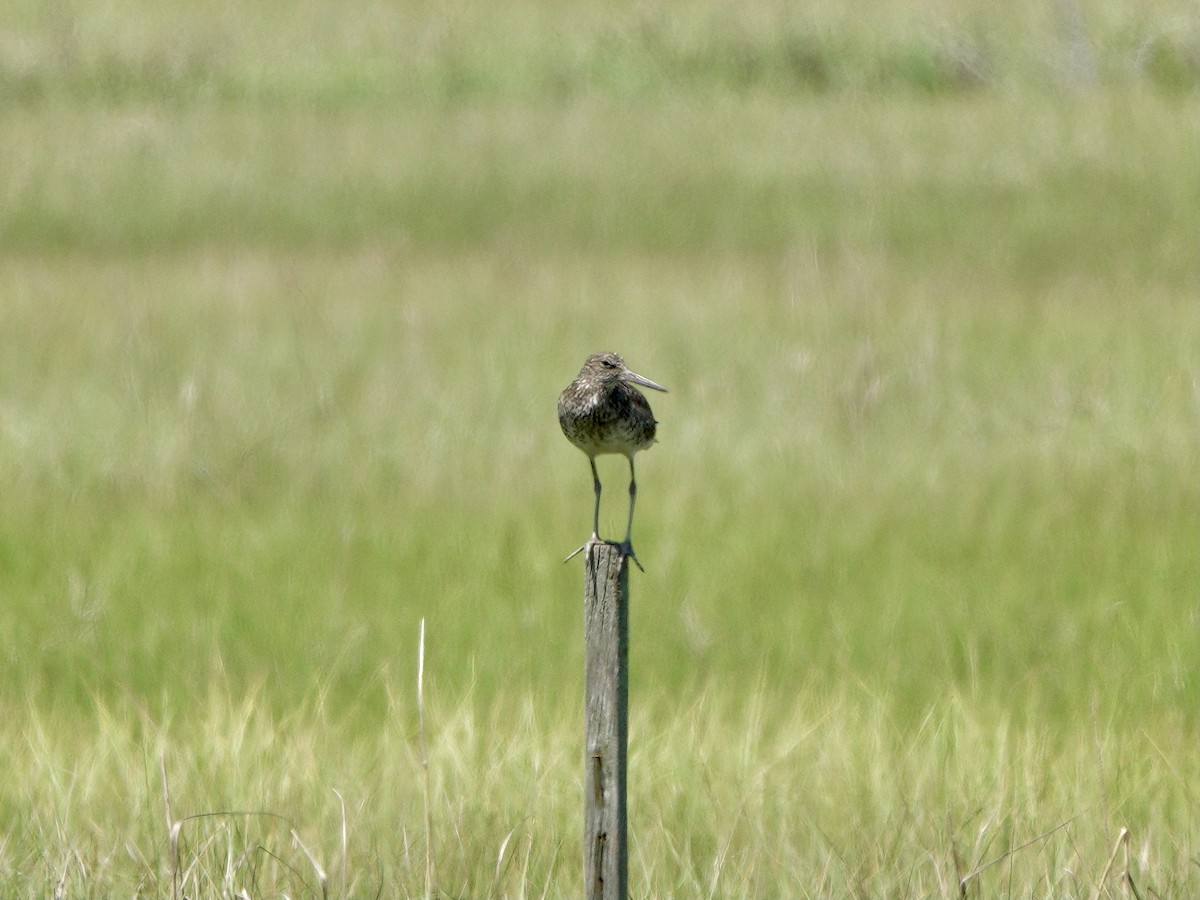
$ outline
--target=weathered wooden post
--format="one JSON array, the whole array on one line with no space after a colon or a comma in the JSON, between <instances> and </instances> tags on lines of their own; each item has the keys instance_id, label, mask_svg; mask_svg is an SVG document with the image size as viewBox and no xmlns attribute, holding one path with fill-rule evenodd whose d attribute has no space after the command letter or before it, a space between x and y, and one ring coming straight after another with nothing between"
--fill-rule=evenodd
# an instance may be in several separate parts
<instances>
[{"instance_id":1,"label":"weathered wooden post","mask_svg":"<svg viewBox=\"0 0 1200 900\"><path fill-rule=\"evenodd\" d=\"M584 625L585 631L585 695L584 856L585 900L626 900L628 892L626 785L628 710L628 560L619 546L594 540L586 548Z\"/></svg>"}]
</instances>

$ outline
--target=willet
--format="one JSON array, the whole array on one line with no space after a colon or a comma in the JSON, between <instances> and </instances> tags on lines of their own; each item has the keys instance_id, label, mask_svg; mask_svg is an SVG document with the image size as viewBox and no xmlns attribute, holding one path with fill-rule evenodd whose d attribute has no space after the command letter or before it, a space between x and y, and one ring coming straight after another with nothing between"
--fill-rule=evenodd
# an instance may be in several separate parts
<instances>
[{"instance_id":1,"label":"willet","mask_svg":"<svg viewBox=\"0 0 1200 900\"><path fill-rule=\"evenodd\" d=\"M598 532L601 486L594 457L604 454L624 454L629 462L630 470L628 522L624 541L618 545L623 555L631 557L642 568L631 545L631 533L636 491L633 455L655 443L656 422L647 399L633 384L666 393L666 388L628 369L621 356L610 351L589 356L576 378L560 395L558 401L559 422L566 437L589 457L594 483L595 501L591 539L566 558L571 558L600 539Z\"/></svg>"}]
</instances>

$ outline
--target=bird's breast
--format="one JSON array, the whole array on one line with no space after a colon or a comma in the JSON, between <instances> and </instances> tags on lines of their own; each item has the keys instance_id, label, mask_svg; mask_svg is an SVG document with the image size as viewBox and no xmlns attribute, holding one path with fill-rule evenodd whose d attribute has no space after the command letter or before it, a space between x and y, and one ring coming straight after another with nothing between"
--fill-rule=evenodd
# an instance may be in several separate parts
<instances>
[{"instance_id":1,"label":"bird's breast","mask_svg":"<svg viewBox=\"0 0 1200 900\"><path fill-rule=\"evenodd\" d=\"M618 389L607 393L599 392L590 396L562 397L559 404L560 423L565 436L574 444L589 455L615 453L629 455L654 443L656 423L645 398L634 389L623 386L623 390Z\"/></svg>"}]
</instances>

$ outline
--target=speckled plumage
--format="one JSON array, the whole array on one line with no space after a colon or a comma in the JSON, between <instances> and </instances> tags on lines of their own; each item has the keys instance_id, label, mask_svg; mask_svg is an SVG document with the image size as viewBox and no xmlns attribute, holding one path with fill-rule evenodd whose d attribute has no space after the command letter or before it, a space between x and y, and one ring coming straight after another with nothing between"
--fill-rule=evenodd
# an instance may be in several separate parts
<instances>
[{"instance_id":1,"label":"speckled plumage","mask_svg":"<svg viewBox=\"0 0 1200 900\"><path fill-rule=\"evenodd\" d=\"M592 541L598 541L598 523L601 487L595 464L595 457L604 454L622 454L628 458L630 466L630 500L628 526L624 542L619 546L637 561L631 546L631 529L636 490L634 471L634 454L654 444L657 424L646 398L633 384L665 392L665 388L629 370L618 354L607 352L594 354L588 358L577 377L560 395L558 401L559 422L565 436L589 457L593 475L595 496Z\"/></svg>"},{"instance_id":2,"label":"speckled plumage","mask_svg":"<svg viewBox=\"0 0 1200 900\"><path fill-rule=\"evenodd\" d=\"M609 453L629 454L649 447L655 440L657 424L645 395L621 380L606 386L576 381L561 393L558 404L559 422L566 437L577 447L591 456Z\"/></svg>"}]
</instances>

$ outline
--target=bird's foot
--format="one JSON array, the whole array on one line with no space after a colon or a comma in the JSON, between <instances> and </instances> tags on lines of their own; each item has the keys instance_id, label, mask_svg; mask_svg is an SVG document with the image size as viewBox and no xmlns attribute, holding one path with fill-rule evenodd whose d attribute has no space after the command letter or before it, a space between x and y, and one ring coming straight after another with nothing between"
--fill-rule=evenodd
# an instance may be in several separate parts
<instances>
[{"instance_id":1,"label":"bird's foot","mask_svg":"<svg viewBox=\"0 0 1200 900\"><path fill-rule=\"evenodd\" d=\"M569 554L563 561L565 563L580 553L586 550L588 551L588 557L590 557L590 549L593 545L606 542L599 538L597 534L593 533L588 541Z\"/></svg>"},{"instance_id":2,"label":"bird's foot","mask_svg":"<svg viewBox=\"0 0 1200 900\"><path fill-rule=\"evenodd\" d=\"M632 559L639 569L644 573L645 571L634 551L630 540L626 539L625 541L619 544L614 544L620 552L622 560L627 558Z\"/></svg>"},{"instance_id":3,"label":"bird's foot","mask_svg":"<svg viewBox=\"0 0 1200 900\"><path fill-rule=\"evenodd\" d=\"M590 558L592 547L603 544L614 547L619 551L621 560L632 559L641 572L645 571L632 546L631 541L618 542L601 539L594 533L589 540L568 555L563 561L565 563L582 552L588 551L587 558Z\"/></svg>"}]
</instances>

